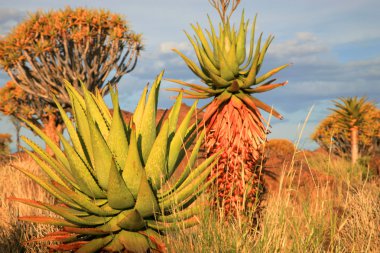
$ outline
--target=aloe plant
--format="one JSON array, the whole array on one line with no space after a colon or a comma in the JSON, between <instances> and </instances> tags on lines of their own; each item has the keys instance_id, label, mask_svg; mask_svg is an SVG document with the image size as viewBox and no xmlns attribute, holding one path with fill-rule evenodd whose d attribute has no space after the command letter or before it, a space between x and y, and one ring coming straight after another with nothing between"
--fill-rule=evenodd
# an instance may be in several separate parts
<instances>
[{"instance_id":1,"label":"aloe plant","mask_svg":"<svg viewBox=\"0 0 380 253\"><path fill-rule=\"evenodd\" d=\"M17 201L38 208L49 210L63 218L41 217L21 217L19 220L57 225L61 227L59 231L34 241L52 240L60 243L49 247L54 251L95 252L99 251L116 252L165 252L165 246L160 237L169 230L188 227L197 224L196 214L202 208L192 204L200 193L211 183L207 178L216 161L217 153L195 167L196 158L205 132L201 132L197 139L196 124L190 125L190 120L196 107L195 102L182 122L177 126L178 116L183 94L179 95L168 118L156 126L157 101L163 71L154 82L149 93L146 87L140 99L129 126L123 121L116 90L110 90L114 109L111 115L100 93L93 94L84 88L81 94L67 83L66 88L70 98L75 123L72 122L61 106L57 103L58 108L66 125L70 141L60 135L63 150L28 120L24 120L50 147L54 152L54 157L49 156L43 149L30 139L23 137L24 142L35 152L23 148L40 166L52 180L44 180L19 167L15 167L29 177L53 195L59 203L53 205L32 200L12 198ZM187 156L185 169L178 176L173 177L181 162ZM191 154L186 155L186 148L195 142L195 146Z\"/></svg>"}]
</instances>

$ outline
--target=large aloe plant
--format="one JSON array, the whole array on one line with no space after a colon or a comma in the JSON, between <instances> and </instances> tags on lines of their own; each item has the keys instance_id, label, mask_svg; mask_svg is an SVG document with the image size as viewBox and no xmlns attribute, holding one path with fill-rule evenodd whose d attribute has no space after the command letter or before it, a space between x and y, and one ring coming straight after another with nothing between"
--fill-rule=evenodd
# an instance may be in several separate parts
<instances>
[{"instance_id":1,"label":"large aloe plant","mask_svg":"<svg viewBox=\"0 0 380 253\"><path fill-rule=\"evenodd\" d=\"M196 107L195 103L182 122L177 125L182 93L178 97L168 118L160 124L156 126L157 97L163 72L155 80L147 99L147 86L144 91L129 125L125 124L119 107L117 91L112 90L111 95L114 108L112 117L100 94L93 94L83 88L83 96L68 83L66 88L70 96L75 124L73 124L61 106L57 104L67 128L71 142L61 135L63 150L34 125L26 121L51 148L56 156L51 157L33 141L23 137L24 142L29 145L34 152L24 149L40 166L52 180L46 181L17 166L17 168L53 195L60 202L53 205L32 200L13 198L17 201L38 208L49 210L63 218L41 217L21 217L20 220L57 225L62 227L59 232L52 233L37 240L52 240L60 243L49 247L56 251L73 250L80 252L96 252L100 250L111 252L145 252L150 251L165 252L165 246L160 239L159 234L164 234L168 230L191 226L197 223L196 214L200 207L192 205L196 198L210 183L206 180L210 172L217 154L207 159L195 168L195 162L204 134L196 140L195 124L190 126L189 122ZM179 176L174 178L172 176L185 156L186 148L195 141L195 147L188 156L185 168Z\"/></svg>"},{"instance_id":2,"label":"large aloe plant","mask_svg":"<svg viewBox=\"0 0 380 253\"><path fill-rule=\"evenodd\" d=\"M218 175L216 182L217 194L213 203L222 203L226 214L236 214L242 211L249 211L259 204L263 190L263 180L258 162L261 156L261 145L266 141L267 135L266 121L261 114L260 109L269 113L282 120L283 116L270 106L257 98L255 94L266 92L284 86L287 82L277 82L273 76L290 65L285 64L261 74L262 68L267 51L274 38L271 34L264 42L262 33L255 42L256 16L251 23L245 19L243 10L240 21L240 25L236 27L230 23L230 17L240 2L239 0L210 0L210 4L220 13L221 21L216 27L209 18L210 28L205 30L198 24L192 25L195 35L186 34L194 49L197 61L192 60L176 49L174 50L184 61L189 68L205 85L190 83L179 80L169 79L189 88L184 91L186 98L205 99L212 98L212 100L206 107L204 119L207 134L205 144L207 157L213 156L218 150L225 149L218 163L212 171L212 175ZM178 87L170 90L179 91ZM230 8L230 15L226 14ZM248 33L251 26L251 34ZM250 44L246 44L248 38Z\"/></svg>"}]
</instances>

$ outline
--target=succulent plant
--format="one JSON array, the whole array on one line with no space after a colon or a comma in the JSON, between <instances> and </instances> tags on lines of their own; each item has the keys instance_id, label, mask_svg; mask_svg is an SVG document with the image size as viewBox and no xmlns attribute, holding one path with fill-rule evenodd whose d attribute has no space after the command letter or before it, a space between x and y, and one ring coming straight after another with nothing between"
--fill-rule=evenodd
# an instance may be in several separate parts
<instances>
[{"instance_id":1,"label":"succulent plant","mask_svg":"<svg viewBox=\"0 0 380 253\"><path fill-rule=\"evenodd\" d=\"M29 121L24 120L54 151L55 156L51 157L33 141L23 136L23 140L31 147L34 152L24 149L40 166L50 178L50 181L42 179L19 167L17 168L53 195L59 203L54 205L31 200L14 198L16 201L39 208L49 210L63 218L45 217L21 217L19 220L57 225L62 229L35 241L50 240L60 242L50 248L57 251L73 250L77 252L95 252L99 251L114 252L165 252L165 246L160 238L160 234L164 234L169 230L188 227L197 224L196 214L201 208L193 203L199 194L211 183L206 181L218 154L212 156L196 166L196 158L205 133L197 133L196 124L190 125L190 120L196 107L195 102L182 122L177 123L182 97L180 93L167 119L156 125L157 102L160 84L163 72L154 81L148 96L146 87L128 126L124 122L119 105L117 91L111 89L111 95L114 108L112 117L100 93L93 94L83 88L81 94L68 83L66 88L70 96L75 125L57 102L71 141L60 135L63 150ZM173 176L184 159L186 167ZM191 154L187 154L186 150L192 143L196 143Z\"/></svg>"},{"instance_id":2,"label":"succulent plant","mask_svg":"<svg viewBox=\"0 0 380 253\"><path fill-rule=\"evenodd\" d=\"M220 203L224 203L224 207L227 213L244 210L249 206L256 205L258 197L261 193L262 184L259 170L255 169L260 156L260 146L266 139L267 130L264 124L265 120L260 113L259 108L278 118L283 118L275 109L253 96L253 94L265 92L286 85L287 81L276 83L276 79L271 78L277 73L290 65L285 64L269 71L264 74L260 74L266 53L274 37L270 35L263 44L261 34L255 43L255 28L256 18L252 21L249 48L246 47L246 41L249 34L250 22L245 20L243 11L241 18L240 25L237 29L231 25L229 17L241 1L235 1L229 16L225 15L231 1L223 0L214 0L209 2L218 10L221 17L218 33L209 17L210 29L203 30L199 24L191 26L195 33L194 37L186 34L194 49L199 65L176 49L174 51L179 54L194 74L198 76L205 85L200 85L177 80L170 80L190 88L184 91L185 97L190 98L201 99L214 98L207 106L204 118L204 123L206 127L206 149L208 158L223 148L224 152L219 160L218 165L212 170L212 175L219 175L216 181L218 192L216 200ZM180 89L174 88L170 90L178 91Z\"/></svg>"}]
</instances>

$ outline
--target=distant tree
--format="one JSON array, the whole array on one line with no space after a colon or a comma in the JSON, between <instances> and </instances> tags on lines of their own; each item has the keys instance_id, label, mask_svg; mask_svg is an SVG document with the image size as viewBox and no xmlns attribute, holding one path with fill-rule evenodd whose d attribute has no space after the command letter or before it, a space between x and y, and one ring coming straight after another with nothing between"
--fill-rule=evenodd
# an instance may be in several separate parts
<instances>
[{"instance_id":1,"label":"distant tree","mask_svg":"<svg viewBox=\"0 0 380 253\"><path fill-rule=\"evenodd\" d=\"M11 142L11 135L9 134L0 134L0 155L6 155L10 153L10 150L9 145Z\"/></svg>"},{"instance_id":2,"label":"distant tree","mask_svg":"<svg viewBox=\"0 0 380 253\"><path fill-rule=\"evenodd\" d=\"M352 98L340 98L339 101L334 101L335 108L331 109L333 112L320 123L311 137L315 141L324 149L328 151L332 151L335 155L350 157L353 164L357 161L359 154L365 156L370 155L378 148L380 141L380 111L375 104L366 100L366 98L360 98L354 97Z\"/></svg>"},{"instance_id":3,"label":"distant tree","mask_svg":"<svg viewBox=\"0 0 380 253\"><path fill-rule=\"evenodd\" d=\"M71 9L67 8L63 10L45 12L37 12L21 23L9 34L0 40L0 68L7 72L14 83L26 91L35 109L34 114L39 116L44 115L41 119L45 131L49 136L58 141L56 130L63 123L58 116L53 98L56 97L65 109L69 110L69 95L62 84L65 79L79 89L81 81L89 90L94 92L97 87L103 95L108 94L109 85L116 85L122 76L135 68L140 50L142 49L141 36L131 31L126 21L119 15L102 10L92 10L84 8Z\"/></svg>"},{"instance_id":4,"label":"distant tree","mask_svg":"<svg viewBox=\"0 0 380 253\"><path fill-rule=\"evenodd\" d=\"M26 119L32 122L41 129L45 129L48 125L49 121L48 113L56 113L56 110L50 112L47 110L52 110L52 107L44 107L45 103L39 98L25 92L21 87L17 85L12 81L8 81L3 87L0 87L0 110L4 115L9 116L11 121L14 125L16 129L16 136L17 146L19 146L19 137L20 128L22 124L21 119L22 118ZM55 127L62 127L59 123L58 126L52 126Z\"/></svg>"}]
</instances>

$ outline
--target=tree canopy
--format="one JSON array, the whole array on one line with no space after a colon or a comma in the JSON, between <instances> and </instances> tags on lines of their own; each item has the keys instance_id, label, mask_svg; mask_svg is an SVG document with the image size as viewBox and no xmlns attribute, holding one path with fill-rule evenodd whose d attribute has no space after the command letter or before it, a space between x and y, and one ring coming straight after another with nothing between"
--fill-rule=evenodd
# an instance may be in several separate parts
<instances>
[{"instance_id":1,"label":"tree canopy","mask_svg":"<svg viewBox=\"0 0 380 253\"><path fill-rule=\"evenodd\" d=\"M334 111L324 119L317 127L311 137L315 141L324 149L327 151L331 151L335 154L341 156L348 156L351 151L351 137L348 118L342 120L342 114ZM362 155L369 155L379 148L380 144L380 110L373 102L365 101L361 110L360 120L356 121L355 123L358 127L358 143L359 153Z\"/></svg>"},{"instance_id":2,"label":"tree canopy","mask_svg":"<svg viewBox=\"0 0 380 253\"><path fill-rule=\"evenodd\" d=\"M36 12L19 25L10 33L0 41L0 68L6 71L14 82L30 94L41 98L52 104L54 95L63 104L68 104L69 97L62 84L63 80L67 80L76 87L80 86L81 80L88 90L93 91L98 88L105 94L108 90L108 84L115 85L123 75L133 70L136 65L139 53L142 48L141 35L133 32L123 17L104 10L94 10L83 8L72 9L68 7L62 10L46 12Z\"/></svg>"}]
</instances>

